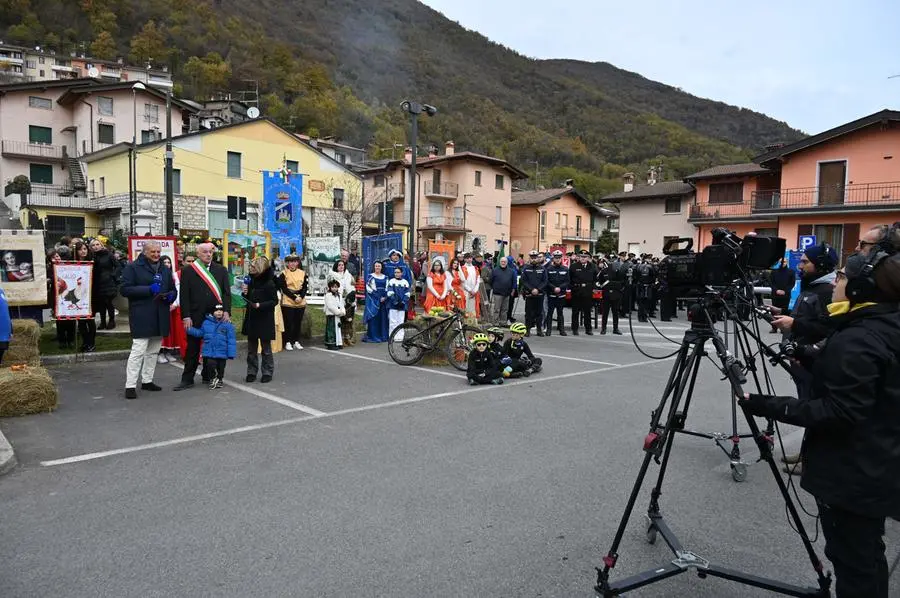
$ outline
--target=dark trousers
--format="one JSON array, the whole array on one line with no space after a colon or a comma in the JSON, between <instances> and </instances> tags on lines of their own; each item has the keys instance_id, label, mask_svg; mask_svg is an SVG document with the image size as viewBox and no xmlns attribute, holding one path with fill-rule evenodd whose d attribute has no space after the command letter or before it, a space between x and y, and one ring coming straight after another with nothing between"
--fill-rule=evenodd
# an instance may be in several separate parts
<instances>
[{"instance_id":1,"label":"dark trousers","mask_svg":"<svg viewBox=\"0 0 900 598\"><path fill-rule=\"evenodd\" d=\"M603 307L601 327L601 331L605 331L607 328L608 317L611 310L612 311L613 321L613 329L618 331L619 311L621 307L622 300L618 298L614 299L608 298L603 301Z\"/></svg>"},{"instance_id":2,"label":"dark trousers","mask_svg":"<svg viewBox=\"0 0 900 598\"><path fill-rule=\"evenodd\" d=\"M632 285L625 285L622 292L622 297L618 301L618 313L623 316L628 315L630 312L632 301Z\"/></svg>"},{"instance_id":3,"label":"dark trousers","mask_svg":"<svg viewBox=\"0 0 900 598\"><path fill-rule=\"evenodd\" d=\"M284 343L290 343L299 342L302 321L305 311L305 307L296 308L282 306L282 312L285 329L282 338Z\"/></svg>"},{"instance_id":4,"label":"dark trousers","mask_svg":"<svg viewBox=\"0 0 900 598\"><path fill-rule=\"evenodd\" d=\"M107 323L107 318L109 322L115 322L115 309L113 305L114 297L96 297L92 299L95 303L93 306L95 313L99 313L100 316L101 328L105 327Z\"/></svg>"},{"instance_id":5,"label":"dark trousers","mask_svg":"<svg viewBox=\"0 0 900 598\"><path fill-rule=\"evenodd\" d=\"M819 507L823 533L826 542L825 555L832 563L836 579L836 598L888 598L889 573L883 538L885 531L885 517L868 517L860 515L835 507L830 507L820 502Z\"/></svg>"},{"instance_id":6,"label":"dark trousers","mask_svg":"<svg viewBox=\"0 0 900 598\"><path fill-rule=\"evenodd\" d=\"M556 316L558 328L561 332L564 328L564 319L563 310L565 302L565 297L548 297L548 308L544 323L545 328L549 330L552 326L555 312Z\"/></svg>"},{"instance_id":7,"label":"dark trousers","mask_svg":"<svg viewBox=\"0 0 900 598\"><path fill-rule=\"evenodd\" d=\"M69 320L57 320L57 339L60 346L71 345L75 345L76 327L78 334L81 338L81 347L92 347L95 345L97 328L94 319L82 319L80 320Z\"/></svg>"},{"instance_id":8,"label":"dark trousers","mask_svg":"<svg viewBox=\"0 0 900 598\"><path fill-rule=\"evenodd\" d=\"M573 332L577 332L582 321L586 331L592 331L592 323L591 312L592 300L591 296L577 296L573 295L572 300L572 308L571 327Z\"/></svg>"},{"instance_id":9,"label":"dark trousers","mask_svg":"<svg viewBox=\"0 0 900 598\"><path fill-rule=\"evenodd\" d=\"M188 335L186 345L186 351L184 359L184 368L182 376L182 383L189 384L193 384L196 371L200 362L200 355L202 339ZM204 382L208 382L207 373L204 369L201 373L201 375Z\"/></svg>"},{"instance_id":10,"label":"dark trousers","mask_svg":"<svg viewBox=\"0 0 900 598\"><path fill-rule=\"evenodd\" d=\"M513 317L513 311L517 296L514 294L510 294L509 304L507 310L507 321L512 321Z\"/></svg>"},{"instance_id":11,"label":"dark trousers","mask_svg":"<svg viewBox=\"0 0 900 598\"><path fill-rule=\"evenodd\" d=\"M203 378L211 380L215 378L224 379L224 375L227 359L223 358L219 358L203 357Z\"/></svg>"},{"instance_id":12,"label":"dark trousers","mask_svg":"<svg viewBox=\"0 0 900 598\"><path fill-rule=\"evenodd\" d=\"M262 363L261 372L263 376L272 376L274 372L274 361L271 340L261 340L257 337L252 335L248 335L247 374L255 376L259 373L260 367L258 357L258 351L261 344L262 351Z\"/></svg>"},{"instance_id":13,"label":"dark trousers","mask_svg":"<svg viewBox=\"0 0 900 598\"><path fill-rule=\"evenodd\" d=\"M671 321L671 318L676 315L676 302L673 296L667 293L662 293L660 301L660 316L662 321Z\"/></svg>"},{"instance_id":14,"label":"dark trousers","mask_svg":"<svg viewBox=\"0 0 900 598\"><path fill-rule=\"evenodd\" d=\"M544 296L541 294L535 296L528 294L525 299L525 326L529 329L535 326L541 327L541 315L543 307Z\"/></svg>"},{"instance_id":15,"label":"dark trousers","mask_svg":"<svg viewBox=\"0 0 900 598\"><path fill-rule=\"evenodd\" d=\"M645 323L650 312L650 304L651 298L650 288L642 285L637 288L637 302L638 320Z\"/></svg>"}]
</instances>

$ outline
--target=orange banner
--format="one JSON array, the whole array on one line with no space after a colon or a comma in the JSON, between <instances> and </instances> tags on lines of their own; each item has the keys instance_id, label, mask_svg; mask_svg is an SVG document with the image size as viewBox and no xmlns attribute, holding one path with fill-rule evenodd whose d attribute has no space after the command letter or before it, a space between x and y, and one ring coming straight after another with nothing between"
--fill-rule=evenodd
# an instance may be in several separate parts
<instances>
[{"instance_id":1,"label":"orange banner","mask_svg":"<svg viewBox=\"0 0 900 598\"><path fill-rule=\"evenodd\" d=\"M441 241L429 240L429 254L428 265L432 264L435 258L439 257L443 259L444 270L448 267L450 261L455 254L455 242L451 241Z\"/></svg>"}]
</instances>

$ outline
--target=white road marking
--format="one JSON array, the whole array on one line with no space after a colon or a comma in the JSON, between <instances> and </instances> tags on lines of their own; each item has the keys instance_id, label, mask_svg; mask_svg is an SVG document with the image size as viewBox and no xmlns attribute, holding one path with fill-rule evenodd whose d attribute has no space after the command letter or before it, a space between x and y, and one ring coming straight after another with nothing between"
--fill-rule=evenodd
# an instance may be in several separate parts
<instances>
[{"instance_id":1,"label":"white road marking","mask_svg":"<svg viewBox=\"0 0 900 598\"><path fill-rule=\"evenodd\" d=\"M390 360L384 360L359 354L340 351L331 351L317 347L309 347L309 349L327 353L344 357L360 359L385 364L395 365L399 367L421 371L429 373L448 376L461 379L466 377L466 375L418 366L401 366Z\"/></svg>"},{"instance_id":2,"label":"white road marking","mask_svg":"<svg viewBox=\"0 0 900 598\"><path fill-rule=\"evenodd\" d=\"M108 457L179 445L287 425L309 421L319 421L340 416L377 410L461 395L470 395L491 390L497 391L510 387L526 384L539 384L572 377L600 373L641 366L658 364L666 360L652 360L647 361L543 377L543 376L524 378L498 386L493 385L469 386L457 390L341 410L279 421L246 426L129 447L83 454L54 460L40 461L42 467L50 467L100 459Z\"/></svg>"},{"instance_id":3,"label":"white road marking","mask_svg":"<svg viewBox=\"0 0 900 598\"><path fill-rule=\"evenodd\" d=\"M246 385L227 380L223 380L224 384L228 386L255 396L280 404L284 406L307 414L313 416L320 416L325 414L325 413L308 406L256 389ZM177 363L170 363L168 364L179 369L184 369L184 365Z\"/></svg>"},{"instance_id":4,"label":"white road marking","mask_svg":"<svg viewBox=\"0 0 900 598\"><path fill-rule=\"evenodd\" d=\"M556 354L552 354L533 352L536 356L580 362L603 365L612 366L617 366L618 364L607 362L587 359L572 357L561 356Z\"/></svg>"}]
</instances>

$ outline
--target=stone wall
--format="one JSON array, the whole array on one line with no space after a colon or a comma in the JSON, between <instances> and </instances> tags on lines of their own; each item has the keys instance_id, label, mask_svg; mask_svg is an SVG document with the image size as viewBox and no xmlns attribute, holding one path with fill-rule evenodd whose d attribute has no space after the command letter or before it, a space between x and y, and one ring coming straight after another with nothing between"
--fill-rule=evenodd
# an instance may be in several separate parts
<instances>
[{"instance_id":1,"label":"stone wall","mask_svg":"<svg viewBox=\"0 0 900 598\"><path fill-rule=\"evenodd\" d=\"M180 215L181 219L179 223L182 228L205 229L207 223L206 219L207 203L205 196L183 195L175 195L173 199L174 214ZM127 193L104 196L95 201L96 208L106 210L119 209L127 222L129 212L129 195ZM165 214L165 193L137 192L137 202L147 199L151 201L151 209L159 218L159 223L163 222ZM108 214L103 217L108 226L119 225L119 214Z\"/></svg>"}]
</instances>

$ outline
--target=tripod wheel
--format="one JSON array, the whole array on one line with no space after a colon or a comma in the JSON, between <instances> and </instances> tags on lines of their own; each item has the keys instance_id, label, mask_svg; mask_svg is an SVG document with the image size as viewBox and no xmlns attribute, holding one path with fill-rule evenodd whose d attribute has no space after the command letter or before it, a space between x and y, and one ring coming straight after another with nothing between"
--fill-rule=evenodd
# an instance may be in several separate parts
<instances>
[{"instance_id":1,"label":"tripod wheel","mask_svg":"<svg viewBox=\"0 0 900 598\"><path fill-rule=\"evenodd\" d=\"M735 482L742 482L746 480L747 472L747 467L745 463L731 463L732 476Z\"/></svg>"},{"instance_id":2,"label":"tripod wheel","mask_svg":"<svg viewBox=\"0 0 900 598\"><path fill-rule=\"evenodd\" d=\"M656 527L652 523L648 528L646 535L646 539L649 544L653 545L656 541L658 532Z\"/></svg>"}]
</instances>

